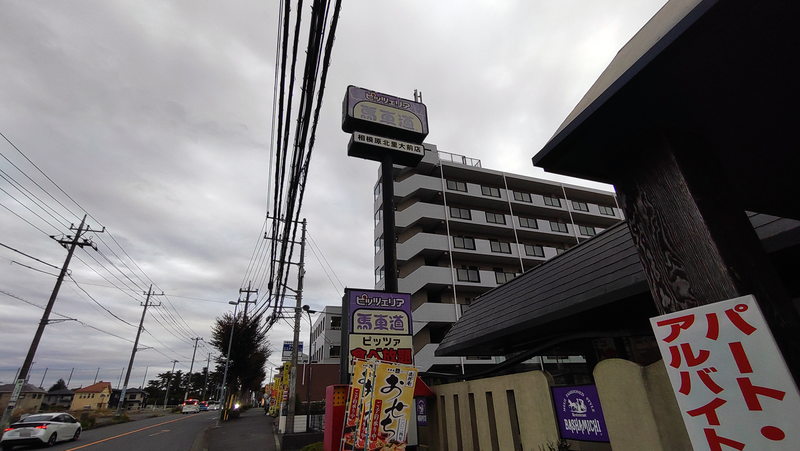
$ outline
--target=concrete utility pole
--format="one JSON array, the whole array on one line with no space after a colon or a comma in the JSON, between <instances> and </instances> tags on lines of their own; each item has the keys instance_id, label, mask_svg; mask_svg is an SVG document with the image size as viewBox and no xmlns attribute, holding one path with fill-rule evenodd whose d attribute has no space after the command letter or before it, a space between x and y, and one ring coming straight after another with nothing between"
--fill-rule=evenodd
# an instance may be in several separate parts
<instances>
[{"instance_id":1,"label":"concrete utility pole","mask_svg":"<svg viewBox=\"0 0 800 451\"><path fill-rule=\"evenodd\" d=\"M89 246L97 251L97 246L88 239L80 238L84 233L89 232L103 233L105 229L99 230L91 230L88 226L84 229L86 214L77 229L71 226L69 230L75 230L76 234L72 237L68 236L57 240L62 246L68 249L68 253L37 329L22 367L18 376L8 404L0 420L0 430L3 430L7 426L14 408L17 402L25 381L28 379L31 366L45 327L50 322L49 317L60 288L67 271L76 246L79 247ZM54 235L50 237L56 239Z\"/></svg>"},{"instance_id":2,"label":"concrete utility pole","mask_svg":"<svg viewBox=\"0 0 800 451\"><path fill-rule=\"evenodd\" d=\"M143 311L131 354L124 382L115 414L116 417L120 416L123 408L128 384L136 353L141 333L143 329L143 324L146 312L149 305L149 300L152 295L152 283L146 295L146 299L143 305ZM161 295L163 295L162 291Z\"/></svg>"},{"instance_id":3,"label":"concrete utility pole","mask_svg":"<svg viewBox=\"0 0 800 451\"><path fill-rule=\"evenodd\" d=\"M296 389L297 368L299 349L299 342L300 324L302 313L302 298L304 271L304 251L306 239L306 219L302 220L300 256L298 267L298 287L296 291L296 300L292 358L291 362L288 401L286 425L284 433L294 434L294 429Z\"/></svg>"},{"instance_id":4,"label":"concrete utility pole","mask_svg":"<svg viewBox=\"0 0 800 451\"><path fill-rule=\"evenodd\" d=\"M185 391L184 402L188 399L189 392L191 388L191 381L193 368L193 364L195 359L197 347L199 341L203 340L200 336L192 339L195 341L193 354L190 366L187 382L186 393Z\"/></svg>"},{"instance_id":5,"label":"concrete utility pole","mask_svg":"<svg viewBox=\"0 0 800 451\"><path fill-rule=\"evenodd\" d=\"M164 407L165 411L168 404L168 397L171 384L171 381L174 373L175 365L180 361L176 360L175 360L171 363L173 363L173 367L169 377L165 396Z\"/></svg>"},{"instance_id":6,"label":"concrete utility pole","mask_svg":"<svg viewBox=\"0 0 800 451\"><path fill-rule=\"evenodd\" d=\"M239 289L239 293L246 293L246 296L244 312L244 318L246 324L248 306L250 294L253 293L257 294L259 289L251 290L251 283L249 280L248 284L248 288L246 290L242 289Z\"/></svg>"},{"instance_id":7,"label":"concrete utility pole","mask_svg":"<svg viewBox=\"0 0 800 451\"><path fill-rule=\"evenodd\" d=\"M206 400L206 393L208 385L208 380L210 372L210 363L211 355L209 352L207 360L206 373L202 396L201 395L202 400Z\"/></svg>"}]
</instances>

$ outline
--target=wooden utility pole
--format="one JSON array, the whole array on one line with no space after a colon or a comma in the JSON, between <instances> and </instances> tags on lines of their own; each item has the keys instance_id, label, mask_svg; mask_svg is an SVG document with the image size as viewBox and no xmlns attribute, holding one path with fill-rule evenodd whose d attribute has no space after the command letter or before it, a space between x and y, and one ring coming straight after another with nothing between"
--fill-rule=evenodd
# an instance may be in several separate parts
<instances>
[{"instance_id":1,"label":"wooden utility pole","mask_svg":"<svg viewBox=\"0 0 800 451\"><path fill-rule=\"evenodd\" d=\"M96 245L89 239L80 238L84 233L89 232L104 233L105 227L101 230L92 230L87 226L84 228L86 217L85 214L78 228L71 226L69 230L75 230L75 236L67 236L57 240L63 247L67 248L68 253L37 329L22 367L18 376L8 404L0 420L0 430L4 429L8 424L12 412L17 402L25 381L28 377L33 361L35 355L46 325L50 323L49 317L60 288L67 271L76 246L79 247L89 246L96 250ZM55 235L50 237L56 239Z\"/></svg>"},{"instance_id":2,"label":"wooden utility pole","mask_svg":"<svg viewBox=\"0 0 800 451\"><path fill-rule=\"evenodd\" d=\"M115 414L116 417L120 416L123 408L127 388L139 341L141 332L143 329L143 324L147 308L150 305L149 300L152 295L152 283L146 295L146 299L143 305L143 312L140 321L130 358L121 392L120 397Z\"/></svg>"}]
</instances>

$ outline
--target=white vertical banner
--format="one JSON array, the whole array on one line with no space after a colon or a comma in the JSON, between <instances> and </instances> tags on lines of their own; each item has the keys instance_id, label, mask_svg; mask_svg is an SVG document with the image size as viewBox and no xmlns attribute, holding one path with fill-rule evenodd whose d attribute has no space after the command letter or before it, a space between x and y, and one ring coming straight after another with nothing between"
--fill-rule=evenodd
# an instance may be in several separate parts
<instances>
[{"instance_id":1,"label":"white vertical banner","mask_svg":"<svg viewBox=\"0 0 800 451\"><path fill-rule=\"evenodd\" d=\"M652 318L651 323L694 450L726 451L731 450L781 450L792 451L800 449L800 394L778 349L775 341L753 296L746 296Z\"/></svg>"}]
</instances>

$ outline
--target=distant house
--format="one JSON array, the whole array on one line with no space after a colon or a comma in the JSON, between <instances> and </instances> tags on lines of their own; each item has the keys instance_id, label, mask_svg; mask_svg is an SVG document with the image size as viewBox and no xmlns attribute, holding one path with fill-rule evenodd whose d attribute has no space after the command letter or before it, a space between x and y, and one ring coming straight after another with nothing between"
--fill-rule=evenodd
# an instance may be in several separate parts
<instances>
[{"instance_id":1,"label":"distant house","mask_svg":"<svg viewBox=\"0 0 800 451\"><path fill-rule=\"evenodd\" d=\"M111 397L112 390L111 383L101 381L92 385L82 388L76 390L70 408L71 411L96 410L108 408Z\"/></svg>"},{"instance_id":2,"label":"distant house","mask_svg":"<svg viewBox=\"0 0 800 451\"><path fill-rule=\"evenodd\" d=\"M75 395L75 391L65 388L49 392L45 394L43 403L51 407L57 406L65 409L69 409L72 403L73 399Z\"/></svg>"},{"instance_id":3,"label":"distant house","mask_svg":"<svg viewBox=\"0 0 800 451\"><path fill-rule=\"evenodd\" d=\"M140 410L145 405L148 394L143 390L135 388L126 389L124 404L124 408L127 410ZM122 390L114 389L112 395L109 405L112 409L117 407Z\"/></svg>"},{"instance_id":4,"label":"distant house","mask_svg":"<svg viewBox=\"0 0 800 451\"><path fill-rule=\"evenodd\" d=\"M31 384L24 384L19 398L16 405L15 410L20 409L26 413L34 413L39 411L42 403L47 392L44 390ZM10 398L16 384L0 385L0 412L5 410L8 405Z\"/></svg>"}]
</instances>

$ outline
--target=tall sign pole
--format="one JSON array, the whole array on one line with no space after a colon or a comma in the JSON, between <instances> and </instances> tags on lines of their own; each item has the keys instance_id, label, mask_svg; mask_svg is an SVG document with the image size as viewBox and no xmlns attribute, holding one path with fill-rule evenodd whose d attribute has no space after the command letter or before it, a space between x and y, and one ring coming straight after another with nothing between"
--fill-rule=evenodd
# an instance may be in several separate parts
<instances>
[{"instance_id":1,"label":"tall sign pole","mask_svg":"<svg viewBox=\"0 0 800 451\"><path fill-rule=\"evenodd\" d=\"M143 329L143 324L147 308L150 305L149 300L152 294L152 283L146 295L146 299L143 305L143 311L131 354L120 396L115 414L116 417L120 416L123 408L124 408L124 402L132 368L137 350L141 332Z\"/></svg>"},{"instance_id":2,"label":"tall sign pole","mask_svg":"<svg viewBox=\"0 0 800 451\"><path fill-rule=\"evenodd\" d=\"M35 355L46 325L50 322L49 317L75 249L77 247L89 246L96 250L96 245L89 239L84 239L80 237L87 232L94 232L103 233L106 229L98 230L91 230L88 226L84 229L86 214L76 230L73 225L69 228L76 231L73 237L67 236L63 239L57 240L61 245L68 249L68 253L37 329L22 367L18 376L8 404L0 420L0 430L4 429L8 424L11 415L16 405L24 383L28 377L33 361ZM52 235L51 238L56 239Z\"/></svg>"}]
</instances>

